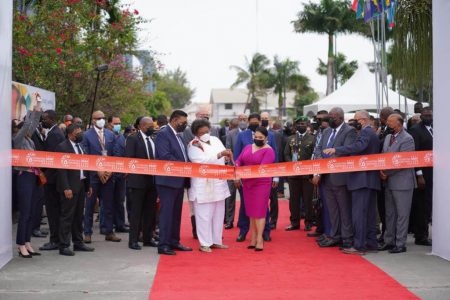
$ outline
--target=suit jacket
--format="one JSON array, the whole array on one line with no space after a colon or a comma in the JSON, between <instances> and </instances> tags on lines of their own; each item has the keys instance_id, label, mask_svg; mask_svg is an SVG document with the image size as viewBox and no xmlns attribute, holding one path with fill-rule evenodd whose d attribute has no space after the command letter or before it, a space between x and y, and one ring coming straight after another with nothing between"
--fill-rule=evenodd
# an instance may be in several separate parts
<instances>
[{"instance_id":1,"label":"suit jacket","mask_svg":"<svg viewBox=\"0 0 450 300\"><path fill-rule=\"evenodd\" d=\"M140 131L136 134L128 137L126 141L125 150L125 157L133 158L146 159L151 159L147 155L147 149L145 144L147 142L142 135ZM151 175L129 174L127 179L128 187L133 188L140 189L144 189L154 184L154 177L155 176ZM157 149L153 149L154 153Z\"/></svg>"},{"instance_id":2,"label":"suit jacket","mask_svg":"<svg viewBox=\"0 0 450 300\"><path fill-rule=\"evenodd\" d=\"M415 145L415 150L420 151L433 150L433 137L427 128L421 123L419 123L410 128L410 133L414 139ZM416 168L416 171L422 170L424 176L426 181L427 182L433 179L433 167L427 167L425 168Z\"/></svg>"},{"instance_id":3,"label":"suit jacket","mask_svg":"<svg viewBox=\"0 0 450 300\"><path fill-rule=\"evenodd\" d=\"M86 154L91 155L97 155L102 156L102 148L99 137L97 133L94 128L91 128L84 133L82 145L84 149ZM105 148L107 151L107 156L113 156L114 152L115 138L114 133L104 127ZM97 172L90 172L91 177L90 179L91 183L100 181L98 177Z\"/></svg>"},{"instance_id":4,"label":"suit jacket","mask_svg":"<svg viewBox=\"0 0 450 300\"><path fill-rule=\"evenodd\" d=\"M345 123L344 123L338 133L337 133L332 147L336 148L337 147L346 146L351 144L355 141L356 137L356 130L352 127ZM314 150L314 159L320 159L324 158L322 151L327 148L327 144L330 137L332 133L333 128L326 128L322 133L320 140L317 144ZM348 173L334 173L328 174L321 175L330 180L331 183L336 186L340 186L347 185Z\"/></svg>"},{"instance_id":5,"label":"suit jacket","mask_svg":"<svg viewBox=\"0 0 450 300\"><path fill-rule=\"evenodd\" d=\"M384 172L388 177L386 184L387 188L394 190L408 190L416 188L416 178L414 168L410 168L408 169L401 169L385 170ZM392 145L390 145L391 134L388 134L385 138L383 148L383 153L396 152L405 152L414 151L415 149L414 141L411 135L409 134L404 129L399 132Z\"/></svg>"},{"instance_id":6,"label":"suit jacket","mask_svg":"<svg viewBox=\"0 0 450 300\"><path fill-rule=\"evenodd\" d=\"M125 157L125 144L126 140L124 135L122 134L118 134L120 135L115 135L115 142L113 151L113 155L116 157ZM114 173L114 178L119 179L123 179L125 176L125 174L123 173Z\"/></svg>"},{"instance_id":7,"label":"suit jacket","mask_svg":"<svg viewBox=\"0 0 450 300\"><path fill-rule=\"evenodd\" d=\"M156 155L156 159L160 160L185 162L182 150L178 141L178 139L170 126L168 125L158 133L155 141ZM155 180L155 184L175 188L180 188L189 187L189 178L182 177L164 176L156 176ZM184 144L185 152L187 157L186 143Z\"/></svg>"},{"instance_id":8,"label":"suit jacket","mask_svg":"<svg viewBox=\"0 0 450 300\"><path fill-rule=\"evenodd\" d=\"M269 132L273 133L275 140L276 147L277 151L276 154L277 158L277 162L283 162L284 160L284 151L285 147L284 136L280 132L270 129Z\"/></svg>"},{"instance_id":9,"label":"suit jacket","mask_svg":"<svg viewBox=\"0 0 450 300\"><path fill-rule=\"evenodd\" d=\"M44 144L45 151L54 152L56 152L56 147L65 140L65 136L63 132L58 126L54 126L47 134ZM48 169L44 171L46 176L48 184L56 184L57 170L58 169Z\"/></svg>"},{"instance_id":10,"label":"suit jacket","mask_svg":"<svg viewBox=\"0 0 450 300\"><path fill-rule=\"evenodd\" d=\"M80 175L81 171L79 170L57 169L56 188L58 192L62 193L66 190L72 190L73 194L79 191L83 184L86 189L89 186L88 181L89 176L89 172L83 170L84 175L87 180L81 181ZM69 153L76 154L76 153L69 139L63 140L63 142L56 146L55 150L56 152ZM82 145L79 146L82 148ZM84 149L81 150L84 151Z\"/></svg>"},{"instance_id":11,"label":"suit jacket","mask_svg":"<svg viewBox=\"0 0 450 300\"><path fill-rule=\"evenodd\" d=\"M380 152L380 148L378 136L376 135L371 126L367 126L361 130L359 135L353 144L345 146L335 147L336 151L336 156L341 157L341 156L362 155L376 154ZM359 172L352 172L348 174L347 188L351 191L363 188L368 188L376 190L380 190L380 182L379 171L361 171Z\"/></svg>"},{"instance_id":12,"label":"suit jacket","mask_svg":"<svg viewBox=\"0 0 450 300\"><path fill-rule=\"evenodd\" d=\"M240 131L239 128L235 128L235 129L230 130L226 136L226 141L225 145L226 149L230 149L233 151L236 143L237 137Z\"/></svg>"},{"instance_id":13,"label":"suit jacket","mask_svg":"<svg viewBox=\"0 0 450 300\"><path fill-rule=\"evenodd\" d=\"M45 141L44 139L39 132L38 129L36 129L33 134L31 138L33 141L35 145L35 149L38 151L45 151Z\"/></svg>"},{"instance_id":14,"label":"suit jacket","mask_svg":"<svg viewBox=\"0 0 450 300\"><path fill-rule=\"evenodd\" d=\"M289 162L293 161L292 160L293 155L296 151L297 155L297 161L311 160L313 154L315 143L315 136L311 134L305 133L300 141L299 135L296 133L289 137L285 146L284 151L284 161ZM310 178L312 175L304 175L299 178Z\"/></svg>"},{"instance_id":15,"label":"suit jacket","mask_svg":"<svg viewBox=\"0 0 450 300\"><path fill-rule=\"evenodd\" d=\"M243 149L248 145L253 144L253 132L249 129L248 129L239 133L236 140L236 144L234 146L233 156L234 160L237 160ZM268 139L268 143L272 148L276 154L277 153L277 149L274 135L273 133L269 131ZM274 162L278 162L278 160L277 155L275 155L276 161Z\"/></svg>"}]
</instances>

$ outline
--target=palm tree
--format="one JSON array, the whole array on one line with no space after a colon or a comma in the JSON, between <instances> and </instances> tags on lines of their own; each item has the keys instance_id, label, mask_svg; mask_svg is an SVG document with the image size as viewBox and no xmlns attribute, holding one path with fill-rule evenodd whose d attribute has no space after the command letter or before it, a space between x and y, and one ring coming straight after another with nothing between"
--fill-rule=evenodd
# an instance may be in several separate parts
<instances>
[{"instance_id":1,"label":"palm tree","mask_svg":"<svg viewBox=\"0 0 450 300\"><path fill-rule=\"evenodd\" d=\"M293 85L295 80L298 78L299 72L298 62L287 59L280 61L276 55L273 63L274 67L271 71L274 90L274 92L278 94L278 114L279 120L286 116L286 94L288 89Z\"/></svg>"},{"instance_id":2,"label":"palm tree","mask_svg":"<svg viewBox=\"0 0 450 300\"><path fill-rule=\"evenodd\" d=\"M303 11L298 13L298 19L293 22L295 31L300 33L311 32L328 35L328 51L327 74L327 84L326 95L330 94L333 90L333 84L334 44L333 40L335 35L339 33L358 33L367 32L367 27L365 27L361 20L356 20L354 15L350 8L351 4L349 0L321 0L319 4L310 2L304 6Z\"/></svg>"},{"instance_id":3,"label":"palm tree","mask_svg":"<svg viewBox=\"0 0 450 300\"><path fill-rule=\"evenodd\" d=\"M270 61L265 55L259 53L255 53L250 62L247 57L245 58L246 62L245 67L231 66L231 68L237 72L237 78L230 88L234 88L240 85L245 83L248 90L248 95L246 105L244 111L248 108L251 111L259 111L259 101L258 96L264 95L265 92L269 85L270 77L269 69Z\"/></svg>"},{"instance_id":4,"label":"palm tree","mask_svg":"<svg viewBox=\"0 0 450 300\"><path fill-rule=\"evenodd\" d=\"M336 88L338 83L342 85L351 77L358 68L358 64L355 60L347 62L347 57L342 53L337 53L336 57L334 62L335 68ZM320 59L319 60L319 65L317 69L318 74L326 76L327 74L327 64Z\"/></svg>"}]
</instances>

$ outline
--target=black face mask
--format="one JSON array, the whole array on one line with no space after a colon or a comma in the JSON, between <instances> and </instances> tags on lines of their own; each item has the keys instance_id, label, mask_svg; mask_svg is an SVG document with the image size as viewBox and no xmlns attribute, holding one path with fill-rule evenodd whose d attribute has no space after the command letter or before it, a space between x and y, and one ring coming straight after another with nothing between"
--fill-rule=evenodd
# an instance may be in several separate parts
<instances>
[{"instance_id":1,"label":"black face mask","mask_svg":"<svg viewBox=\"0 0 450 300\"><path fill-rule=\"evenodd\" d=\"M83 133L78 133L75 137L75 141L73 141L77 144L81 143L83 140Z\"/></svg>"},{"instance_id":2,"label":"black face mask","mask_svg":"<svg viewBox=\"0 0 450 300\"><path fill-rule=\"evenodd\" d=\"M268 127L269 123L269 121L267 120L262 120L261 122L261 126L266 127Z\"/></svg>"},{"instance_id":3,"label":"black face mask","mask_svg":"<svg viewBox=\"0 0 450 300\"><path fill-rule=\"evenodd\" d=\"M357 130L358 130L358 131L362 129L362 125L358 122L356 121L354 121L350 124L349 125L353 127Z\"/></svg>"},{"instance_id":4,"label":"black face mask","mask_svg":"<svg viewBox=\"0 0 450 300\"><path fill-rule=\"evenodd\" d=\"M421 116L421 120L424 125L427 126L431 126L433 123L433 118L431 117L427 117Z\"/></svg>"},{"instance_id":5,"label":"black face mask","mask_svg":"<svg viewBox=\"0 0 450 300\"><path fill-rule=\"evenodd\" d=\"M334 129L338 127L339 125L337 124L337 120L333 118L329 118L328 122L330 127Z\"/></svg>"},{"instance_id":6,"label":"black face mask","mask_svg":"<svg viewBox=\"0 0 450 300\"><path fill-rule=\"evenodd\" d=\"M257 124L249 124L248 129L249 129L254 132L255 132L259 125Z\"/></svg>"},{"instance_id":7,"label":"black face mask","mask_svg":"<svg viewBox=\"0 0 450 300\"><path fill-rule=\"evenodd\" d=\"M264 146L264 140L262 140L254 139L254 143L257 147L261 147Z\"/></svg>"},{"instance_id":8,"label":"black face mask","mask_svg":"<svg viewBox=\"0 0 450 300\"><path fill-rule=\"evenodd\" d=\"M184 132L185 128L186 130L187 124L188 123L185 123L181 124L177 124L176 129L177 132L179 133Z\"/></svg>"},{"instance_id":9,"label":"black face mask","mask_svg":"<svg viewBox=\"0 0 450 300\"><path fill-rule=\"evenodd\" d=\"M145 133L147 136L152 136L154 134L154 130L151 126L150 129L149 127Z\"/></svg>"},{"instance_id":10,"label":"black face mask","mask_svg":"<svg viewBox=\"0 0 450 300\"><path fill-rule=\"evenodd\" d=\"M386 125L384 132L384 136L387 136L389 134L393 134L394 132L393 128L390 127Z\"/></svg>"},{"instance_id":11,"label":"black face mask","mask_svg":"<svg viewBox=\"0 0 450 300\"><path fill-rule=\"evenodd\" d=\"M296 127L296 129L300 134L304 134L306 132L307 128L306 126L300 125Z\"/></svg>"},{"instance_id":12,"label":"black face mask","mask_svg":"<svg viewBox=\"0 0 450 300\"><path fill-rule=\"evenodd\" d=\"M41 122L42 128L47 129L51 128L51 125L45 122Z\"/></svg>"}]
</instances>

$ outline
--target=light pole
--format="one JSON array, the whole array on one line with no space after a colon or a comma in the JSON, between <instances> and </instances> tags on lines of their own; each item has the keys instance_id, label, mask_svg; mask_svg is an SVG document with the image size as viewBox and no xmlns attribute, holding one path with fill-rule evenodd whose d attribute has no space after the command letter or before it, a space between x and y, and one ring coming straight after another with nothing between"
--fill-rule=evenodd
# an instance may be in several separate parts
<instances>
[{"instance_id":1,"label":"light pole","mask_svg":"<svg viewBox=\"0 0 450 300\"><path fill-rule=\"evenodd\" d=\"M97 75L95 88L94 93L94 98L92 103L90 116L89 123L86 124L86 131L88 128L89 125L90 127L92 120L92 115L94 111L95 103L96 102L98 86L100 78L100 73L106 72L109 69L108 64L104 64L96 67L95 70L97 71Z\"/></svg>"}]
</instances>

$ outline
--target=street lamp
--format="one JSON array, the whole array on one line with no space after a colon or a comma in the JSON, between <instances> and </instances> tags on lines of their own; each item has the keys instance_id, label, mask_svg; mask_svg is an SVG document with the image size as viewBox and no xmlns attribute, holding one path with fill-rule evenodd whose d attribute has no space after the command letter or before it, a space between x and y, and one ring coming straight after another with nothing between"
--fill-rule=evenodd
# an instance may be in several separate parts
<instances>
[{"instance_id":1,"label":"street lamp","mask_svg":"<svg viewBox=\"0 0 450 300\"><path fill-rule=\"evenodd\" d=\"M95 84L94 98L92 103L90 116L89 123L86 124L86 129L91 125L92 119L92 115L94 111L95 103L96 102L98 86L100 78L100 73L106 72L109 69L108 64L102 64L104 65L100 65L95 68L95 71L97 71L96 86Z\"/></svg>"}]
</instances>

